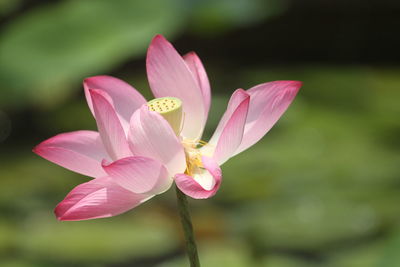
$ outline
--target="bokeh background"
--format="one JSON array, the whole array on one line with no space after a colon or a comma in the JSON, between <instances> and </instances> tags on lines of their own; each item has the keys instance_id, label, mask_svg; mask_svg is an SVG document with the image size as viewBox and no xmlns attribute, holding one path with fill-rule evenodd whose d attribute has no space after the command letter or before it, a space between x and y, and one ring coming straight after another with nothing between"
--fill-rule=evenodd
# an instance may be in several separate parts
<instances>
[{"instance_id":1,"label":"bokeh background","mask_svg":"<svg viewBox=\"0 0 400 267\"><path fill-rule=\"evenodd\" d=\"M0 266L151 266L164 267L187 266L173 189L125 214L112 218L80 222L59 222L54 218L53 209L75 185L89 180L44 160L30 152L35 144L58 133L83 129L95 129L95 123L85 102L81 82L85 77L101 74L113 75L129 82L149 99L151 98L145 71L145 51L152 37L158 33L165 35L182 54L194 50L199 54L208 72L213 92L213 103L205 135L210 136L225 108L230 94L237 88L247 88L262 82L281 79L302 80L304 85L294 102L276 126L257 145L229 161L223 166L224 178L221 189L213 199L190 201L203 266L258 267L293 267L312 266L353 267L400 267L400 140L400 55L399 50L400 2L387 0L233 0L119 0L115 1L85 0L0 0Z\"/></svg>"}]
</instances>

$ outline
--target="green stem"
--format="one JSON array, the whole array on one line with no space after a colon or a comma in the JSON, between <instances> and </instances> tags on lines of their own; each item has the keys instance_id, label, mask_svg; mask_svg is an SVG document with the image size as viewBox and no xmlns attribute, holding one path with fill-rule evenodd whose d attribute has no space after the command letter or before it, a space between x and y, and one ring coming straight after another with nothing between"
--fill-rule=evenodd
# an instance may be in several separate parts
<instances>
[{"instance_id":1,"label":"green stem","mask_svg":"<svg viewBox=\"0 0 400 267\"><path fill-rule=\"evenodd\" d=\"M178 208L184 233L186 244L187 253L191 267L200 267L200 264L198 255L197 248L194 235L193 228L189 212L188 203L186 195L183 193L176 187L176 191Z\"/></svg>"}]
</instances>

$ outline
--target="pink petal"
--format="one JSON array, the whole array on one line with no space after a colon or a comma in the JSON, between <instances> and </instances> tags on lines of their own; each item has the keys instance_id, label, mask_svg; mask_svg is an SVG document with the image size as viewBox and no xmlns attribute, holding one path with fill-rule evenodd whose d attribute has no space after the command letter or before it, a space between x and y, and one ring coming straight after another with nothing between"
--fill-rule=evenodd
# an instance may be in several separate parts
<instances>
[{"instance_id":1,"label":"pink petal","mask_svg":"<svg viewBox=\"0 0 400 267\"><path fill-rule=\"evenodd\" d=\"M48 160L75 172L92 177L104 176L105 173L101 166L101 160L109 158L104 148L98 132L90 131L76 131L74 132L64 133L55 136L37 145L33 150L35 153Z\"/></svg>"},{"instance_id":2,"label":"pink petal","mask_svg":"<svg viewBox=\"0 0 400 267\"><path fill-rule=\"evenodd\" d=\"M229 102L228 107L219 124L208 144L201 149L204 154L211 155L218 159L218 163L221 164L231 157L241 152L254 144L262 138L272 127L288 107L294 98L302 84L296 81L276 81L258 85L246 91L239 89L234 92ZM223 141L225 138L225 130L228 126L228 122L233 119L235 111L239 106L250 95L250 100L242 138L239 146L237 142L240 138L240 134L243 113L231 123L234 125L230 127L234 132L230 134L230 130L226 130L226 136L230 136L230 141ZM216 152L217 147L221 147Z\"/></svg>"},{"instance_id":3,"label":"pink petal","mask_svg":"<svg viewBox=\"0 0 400 267\"><path fill-rule=\"evenodd\" d=\"M165 165L172 176L177 173L183 172L186 168L186 161L183 147L169 124L162 116L155 112L149 111L148 107L145 105L135 112L131 119L129 135L128 137L132 153L136 156L141 156L155 159Z\"/></svg>"},{"instance_id":4,"label":"pink petal","mask_svg":"<svg viewBox=\"0 0 400 267\"><path fill-rule=\"evenodd\" d=\"M207 118L211 103L211 90L207 74L206 73L205 69L200 59L195 52L191 52L183 56L183 58L192 73L200 88L202 92L205 108L205 118Z\"/></svg>"},{"instance_id":5,"label":"pink petal","mask_svg":"<svg viewBox=\"0 0 400 267\"><path fill-rule=\"evenodd\" d=\"M151 195L140 194L136 194L119 186L109 177L103 177L94 179L86 183L81 184L74 188L66 197L63 201L59 203L55 209L55 213L58 220L67 221L73 221L109 217L117 215L127 211L137 206L152 197Z\"/></svg>"},{"instance_id":6,"label":"pink petal","mask_svg":"<svg viewBox=\"0 0 400 267\"><path fill-rule=\"evenodd\" d=\"M147 102L144 97L134 88L127 83L117 78L109 76L95 76L84 79L84 86L85 94L89 107L94 115L95 113L93 107L92 99L90 93L90 89L97 89L101 90L105 92L109 95L112 100L114 104L115 110L119 117L124 128L128 129L130 118L134 111Z\"/></svg>"},{"instance_id":7,"label":"pink petal","mask_svg":"<svg viewBox=\"0 0 400 267\"><path fill-rule=\"evenodd\" d=\"M206 119L205 117L206 109L202 92L197 81L188 66L183 59L169 42L162 35L156 35L152 41L148 50L147 57L147 73L151 89L155 97L164 97L169 96L176 97L182 100L185 119L182 134L185 137L191 139L200 139Z\"/></svg>"},{"instance_id":8,"label":"pink petal","mask_svg":"<svg viewBox=\"0 0 400 267\"><path fill-rule=\"evenodd\" d=\"M216 144L217 144L221 134L232 115L241 103L246 100L249 96L247 92L242 89L237 89L232 95L229 101L227 109L223 115L213 135L209 141L209 144L216 146Z\"/></svg>"},{"instance_id":9,"label":"pink petal","mask_svg":"<svg viewBox=\"0 0 400 267\"><path fill-rule=\"evenodd\" d=\"M231 157L239 146L241 144L248 112L250 100L250 96L247 95L242 101L236 108L231 115L229 119L225 124L217 143L213 157L217 162L221 165ZM243 89L239 89L236 94L237 95L246 95ZM242 99L242 96L238 97Z\"/></svg>"},{"instance_id":10,"label":"pink petal","mask_svg":"<svg viewBox=\"0 0 400 267\"><path fill-rule=\"evenodd\" d=\"M149 158L141 157L128 157L114 162L107 166L103 166L105 170L112 179L122 187L135 193L145 193L158 194L168 190L172 183L172 180L164 166L159 162Z\"/></svg>"},{"instance_id":11,"label":"pink petal","mask_svg":"<svg viewBox=\"0 0 400 267\"><path fill-rule=\"evenodd\" d=\"M247 93L250 94L250 104L244 133L242 143L234 154L238 154L251 146L257 142L269 131L282 115L284 113L295 97L302 84L300 81L275 81L258 85L248 90Z\"/></svg>"},{"instance_id":12,"label":"pink petal","mask_svg":"<svg viewBox=\"0 0 400 267\"><path fill-rule=\"evenodd\" d=\"M97 124L97 126L105 148L112 159L115 160L126 157L131 156L131 154L124 130L123 129L116 113L113 106L109 101L110 98L107 93L101 90L97 90L91 89L90 92L92 99L93 107Z\"/></svg>"},{"instance_id":13,"label":"pink petal","mask_svg":"<svg viewBox=\"0 0 400 267\"><path fill-rule=\"evenodd\" d=\"M185 174L177 174L175 177L175 182L177 186L182 192L191 197L197 199L202 199L211 197L215 195L219 188L222 180L222 173L220 168L216 162L211 158L206 157L202 156L202 162L205 169L201 172L196 174L192 177Z\"/></svg>"},{"instance_id":14,"label":"pink petal","mask_svg":"<svg viewBox=\"0 0 400 267\"><path fill-rule=\"evenodd\" d=\"M214 157L214 153L221 136L227 124L235 112L242 103L248 103L249 95L247 92L242 89L237 89L232 95L229 101L227 109L223 115L213 135L209 141L207 145L201 148L203 154L209 156ZM238 146L237 144L233 144L230 148L230 153L231 155L234 148L236 150ZM225 142L227 146L222 145L224 142L221 141L220 150L224 147L228 148L230 144ZM225 153L225 156L221 154L221 155L217 157L222 157L218 160L222 162L224 156L225 157L229 155ZM248 104L243 104L242 108ZM230 128L235 126L233 124ZM239 133L238 130L234 132ZM238 139L236 137L236 142ZM242 130L242 128L239 129ZM222 152L224 151L219 151Z\"/></svg>"}]
</instances>

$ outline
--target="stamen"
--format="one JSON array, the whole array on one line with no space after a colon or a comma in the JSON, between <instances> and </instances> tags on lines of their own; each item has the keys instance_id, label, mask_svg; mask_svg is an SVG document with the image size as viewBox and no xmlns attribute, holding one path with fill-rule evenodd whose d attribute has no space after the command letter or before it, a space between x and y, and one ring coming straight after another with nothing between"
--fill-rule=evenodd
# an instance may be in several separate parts
<instances>
[{"instance_id":1,"label":"stamen","mask_svg":"<svg viewBox=\"0 0 400 267\"><path fill-rule=\"evenodd\" d=\"M189 175L189 176L193 176L195 173L199 173L201 169L204 169L202 161L202 156L205 154L199 149L207 144L208 143L202 140L198 140L184 139L182 142L185 151L187 166L185 173Z\"/></svg>"},{"instance_id":2,"label":"stamen","mask_svg":"<svg viewBox=\"0 0 400 267\"><path fill-rule=\"evenodd\" d=\"M198 140L184 139L182 142L182 144L186 147L194 148L199 149L204 146L208 144L207 142L202 140Z\"/></svg>"}]
</instances>

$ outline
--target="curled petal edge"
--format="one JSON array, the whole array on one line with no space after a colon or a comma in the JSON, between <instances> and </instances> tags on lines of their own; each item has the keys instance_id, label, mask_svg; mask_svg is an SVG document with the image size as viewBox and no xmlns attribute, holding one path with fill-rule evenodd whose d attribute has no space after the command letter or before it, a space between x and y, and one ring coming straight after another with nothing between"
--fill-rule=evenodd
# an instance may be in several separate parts
<instances>
[{"instance_id":1,"label":"curled petal edge","mask_svg":"<svg viewBox=\"0 0 400 267\"><path fill-rule=\"evenodd\" d=\"M207 189L203 186L193 177L186 174L175 174L175 182L178 188L185 194L195 199L204 199L209 198L215 195L219 188L221 184L222 180L222 172L218 164L211 158L203 156L202 158L202 162L206 172L207 172L212 176L213 182L213 186L211 189ZM207 173L203 175L208 175Z\"/></svg>"}]
</instances>

